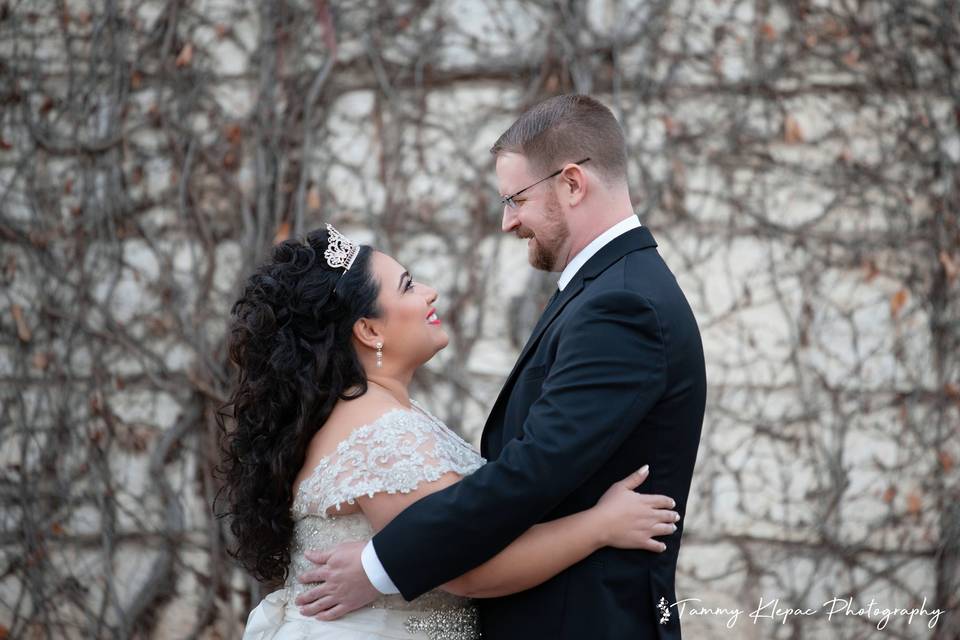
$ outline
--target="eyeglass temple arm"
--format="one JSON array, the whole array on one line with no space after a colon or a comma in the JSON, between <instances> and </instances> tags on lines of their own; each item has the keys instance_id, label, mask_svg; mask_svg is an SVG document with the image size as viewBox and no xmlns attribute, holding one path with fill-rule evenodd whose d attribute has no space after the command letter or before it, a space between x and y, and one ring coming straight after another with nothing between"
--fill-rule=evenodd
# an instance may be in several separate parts
<instances>
[{"instance_id":1,"label":"eyeglass temple arm","mask_svg":"<svg viewBox=\"0 0 960 640\"><path fill-rule=\"evenodd\" d=\"M510 195L502 197L500 203L504 204L526 191L541 183L558 175L564 170L564 167L528 186ZM591 157L588 157L573 163L578 165L583 164L589 161Z\"/></svg>"}]
</instances>

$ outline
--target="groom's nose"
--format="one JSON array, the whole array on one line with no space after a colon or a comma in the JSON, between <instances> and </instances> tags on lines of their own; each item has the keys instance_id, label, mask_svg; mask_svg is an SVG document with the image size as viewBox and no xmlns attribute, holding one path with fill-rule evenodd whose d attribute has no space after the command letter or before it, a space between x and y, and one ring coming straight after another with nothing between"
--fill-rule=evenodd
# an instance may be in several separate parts
<instances>
[{"instance_id":1,"label":"groom's nose","mask_svg":"<svg viewBox=\"0 0 960 640\"><path fill-rule=\"evenodd\" d=\"M502 231L508 233L516 229L519 225L518 217L514 214L512 209L508 206L504 204L504 208L502 220Z\"/></svg>"}]
</instances>

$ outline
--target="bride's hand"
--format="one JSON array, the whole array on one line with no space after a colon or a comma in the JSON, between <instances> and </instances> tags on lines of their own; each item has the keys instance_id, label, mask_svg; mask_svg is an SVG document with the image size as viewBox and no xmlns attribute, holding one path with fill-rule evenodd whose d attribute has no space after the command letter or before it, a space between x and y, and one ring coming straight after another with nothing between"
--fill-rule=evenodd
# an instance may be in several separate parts
<instances>
[{"instance_id":1,"label":"bride's hand","mask_svg":"<svg viewBox=\"0 0 960 640\"><path fill-rule=\"evenodd\" d=\"M679 514L671 510L675 505L675 501L667 496L636 493L634 489L644 482L649 474L649 468L646 464L643 468L611 486L600 499L594 509L603 528L600 533L603 545L626 549L642 549L655 552L663 552L667 546L653 537L672 534L677 528L675 523L679 521Z\"/></svg>"}]
</instances>

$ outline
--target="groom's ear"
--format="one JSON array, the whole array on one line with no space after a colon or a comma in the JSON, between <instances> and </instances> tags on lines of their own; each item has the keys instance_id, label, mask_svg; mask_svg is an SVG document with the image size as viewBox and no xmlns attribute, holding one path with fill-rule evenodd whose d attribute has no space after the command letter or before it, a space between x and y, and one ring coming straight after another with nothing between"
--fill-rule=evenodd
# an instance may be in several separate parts
<instances>
[{"instance_id":1,"label":"groom's ear","mask_svg":"<svg viewBox=\"0 0 960 640\"><path fill-rule=\"evenodd\" d=\"M581 202L586 195L587 189L587 176L581 167L575 164L570 164L565 167L560 176L561 180L561 199L566 201L569 206L575 206Z\"/></svg>"},{"instance_id":2,"label":"groom's ear","mask_svg":"<svg viewBox=\"0 0 960 640\"><path fill-rule=\"evenodd\" d=\"M376 350L376 344L383 341L383 337L376 325L368 319L362 318L357 320L353 326L353 334L356 340L363 345Z\"/></svg>"}]
</instances>

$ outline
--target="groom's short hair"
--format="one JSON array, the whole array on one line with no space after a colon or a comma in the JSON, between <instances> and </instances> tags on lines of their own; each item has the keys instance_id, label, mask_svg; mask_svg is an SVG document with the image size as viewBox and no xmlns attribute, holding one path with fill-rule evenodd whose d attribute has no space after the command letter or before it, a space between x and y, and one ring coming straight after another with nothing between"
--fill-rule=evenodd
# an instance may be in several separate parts
<instances>
[{"instance_id":1,"label":"groom's short hair","mask_svg":"<svg viewBox=\"0 0 960 640\"><path fill-rule=\"evenodd\" d=\"M495 157L503 153L519 153L526 157L532 170L545 175L557 170L565 164L589 157L591 167L610 184L627 182L626 142L622 129L610 110L596 99L585 95L571 94L552 97L535 105L522 114L499 138L490 150Z\"/></svg>"}]
</instances>

